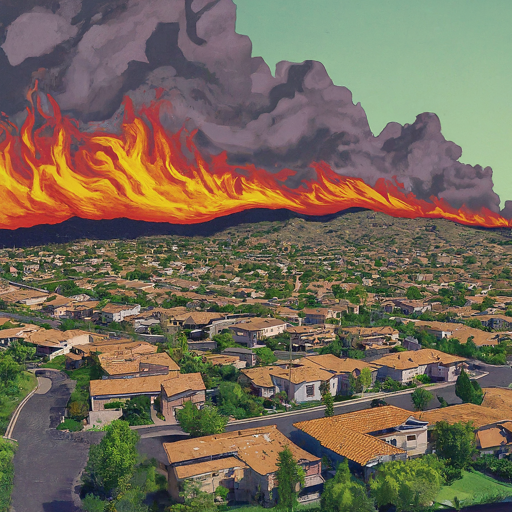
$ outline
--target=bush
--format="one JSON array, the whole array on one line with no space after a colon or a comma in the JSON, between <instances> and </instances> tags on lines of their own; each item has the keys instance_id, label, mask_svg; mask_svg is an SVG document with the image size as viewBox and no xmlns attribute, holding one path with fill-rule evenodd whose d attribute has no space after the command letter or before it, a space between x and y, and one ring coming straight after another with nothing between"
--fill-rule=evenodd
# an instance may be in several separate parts
<instances>
[{"instance_id":1,"label":"bush","mask_svg":"<svg viewBox=\"0 0 512 512\"><path fill-rule=\"evenodd\" d=\"M145 425L152 424L150 412L150 398L146 396L136 396L123 404L123 419L127 421L130 426Z\"/></svg>"},{"instance_id":2,"label":"bush","mask_svg":"<svg viewBox=\"0 0 512 512\"><path fill-rule=\"evenodd\" d=\"M416 378L417 381L423 384L427 384L431 383L431 378L427 375L423 374L421 375L417 375Z\"/></svg>"},{"instance_id":3,"label":"bush","mask_svg":"<svg viewBox=\"0 0 512 512\"><path fill-rule=\"evenodd\" d=\"M124 406L124 402L119 401L115 401L113 402L107 403L104 405L104 409L119 409L123 407Z\"/></svg>"},{"instance_id":4,"label":"bush","mask_svg":"<svg viewBox=\"0 0 512 512\"><path fill-rule=\"evenodd\" d=\"M57 430L68 430L72 432L77 432L82 430L83 429L83 425L79 422L73 419L69 418L67 418L61 424L57 426Z\"/></svg>"},{"instance_id":5,"label":"bush","mask_svg":"<svg viewBox=\"0 0 512 512\"><path fill-rule=\"evenodd\" d=\"M88 403L83 401L73 401L68 404L68 409L70 417L78 421L84 419L88 416L89 410Z\"/></svg>"}]
</instances>

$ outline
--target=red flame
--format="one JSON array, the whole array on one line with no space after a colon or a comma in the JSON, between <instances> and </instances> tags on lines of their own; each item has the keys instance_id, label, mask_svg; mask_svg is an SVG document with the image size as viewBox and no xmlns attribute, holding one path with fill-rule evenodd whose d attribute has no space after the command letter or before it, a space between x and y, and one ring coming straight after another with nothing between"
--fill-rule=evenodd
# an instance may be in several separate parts
<instances>
[{"instance_id":1,"label":"red flame","mask_svg":"<svg viewBox=\"0 0 512 512\"><path fill-rule=\"evenodd\" d=\"M200 154L193 142L193 134L185 136L185 146L194 157L186 157L182 143L184 132L169 134L160 123L160 111L170 105L161 99L135 113L129 98L124 101L125 113L120 135L108 134L98 130L93 133L80 132L76 120L63 116L55 100L48 96L53 113L49 114L42 108L39 95L35 106L31 98L35 89L30 92L26 119L20 131L6 118L0 122L0 228L14 229L42 224L56 224L74 216L91 219L109 219L123 217L139 220L183 224L204 222L218 217L252 208L285 209L308 215L322 215L335 213L351 207L362 207L394 216L412 218L421 217L449 219L463 224L490 227L510 227L512 222L486 209L476 212L463 208L457 210L441 199L432 196L431 202L417 199L414 195L403 191L403 185L380 178L373 188L360 179L340 176L324 162L312 164L317 176L315 180L305 181L296 189L285 186L284 181L296 171L285 169L275 175L252 165L235 166L228 164L226 152L207 160ZM45 119L41 127L35 128L37 112Z\"/></svg>"}]
</instances>

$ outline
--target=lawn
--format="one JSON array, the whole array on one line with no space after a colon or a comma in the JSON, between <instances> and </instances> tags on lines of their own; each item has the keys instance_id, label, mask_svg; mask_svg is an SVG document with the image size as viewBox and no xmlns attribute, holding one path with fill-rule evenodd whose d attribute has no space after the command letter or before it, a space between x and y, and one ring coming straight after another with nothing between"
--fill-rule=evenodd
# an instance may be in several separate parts
<instances>
[{"instance_id":1,"label":"lawn","mask_svg":"<svg viewBox=\"0 0 512 512\"><path fill-rule=\"evenodd\" d=\"M512 494L512 485L499 482L479 472L474 471L463 473L463 478L454 482L452 485L442 487L437 497L436 501L439 503L453 502L455 497L466 505L480 501L485 498L500 495Z\"/></svg>"},{"instance_id":2,"label":"lawn","mask_svg":"<svg viewBox=\"0 0 512 512\"><path fill-rule=\"evenodd\" d=\"M7 394L0 397L0 435L5 434L9 420L18 405L37 385L37 379L33 373L28 372L24 372L19 375L17 383L10 387Z\"/></svg>"},{"instance_id":3,"label":"lawn","mask_svg":"<svg viewBox=\"0 0 512 512\"><path fill-rule=\"evenodd\" d=\"M16 447L14 443L1 439L0 440L0 469L1 467L0 476L0 512L8 512L10 505L14 474L13 459Z\"/></svg>"},{"instance_id":4,"label":"lawn","mask_svg":"<svg viewBox=\"0 0 512 512\"><path fill-rule=\"evenodd\" d=\"M50 361L41 365L41 368L48 368L63 371L65 370L65 365L66 357L65 355L61 355L56 357Z\"/></svg>"}]
</instances>

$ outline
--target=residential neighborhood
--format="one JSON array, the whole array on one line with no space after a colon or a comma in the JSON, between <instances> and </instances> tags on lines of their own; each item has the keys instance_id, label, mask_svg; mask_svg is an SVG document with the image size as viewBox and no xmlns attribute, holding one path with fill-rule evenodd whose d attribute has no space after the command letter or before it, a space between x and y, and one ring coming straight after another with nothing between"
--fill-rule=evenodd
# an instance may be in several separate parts
<instances>
[{"instance_id":1,"label":"residential neighborhood","mask_svg":"<svg viewBox=\"0 0 512 512\"><path fill-rule=\"evenodd\" d=\"M284 467L294 468L290 489L296 507L323 510L336 485L349 475L351 496L363 496L369 512L398 505L379 501L381 482L392 468L399 488L399 474L428 473L432 478L411 490L420 511L435 506L475 505L485 499L500 501L512 495L512 388L512 246L507 232L474 230L442 221L393 219L363 212L304 230L302 219L230 228L211 237L148 237L135 240L88 240L60 245L0 250L0 371L9 401L3 400L2 434L18 443L13 484L17 502L36 498L18 492L33 470L25 459L25 435L37 439L38 458L61 457L62 475L47 487L68 493L76 510L99 511L115 494L97 475L95 450L107 457L107 444L132 439L134 456L129 484L140 494L116 498L161 511L194 510L195 499L215 507L277 507L283 498ZM463 439L454 454L445 439ZM474 490L460 498L458 489L468 485ZM70 475L79 482L74 487L66 480Z\"/></svg>"}]
</instances>

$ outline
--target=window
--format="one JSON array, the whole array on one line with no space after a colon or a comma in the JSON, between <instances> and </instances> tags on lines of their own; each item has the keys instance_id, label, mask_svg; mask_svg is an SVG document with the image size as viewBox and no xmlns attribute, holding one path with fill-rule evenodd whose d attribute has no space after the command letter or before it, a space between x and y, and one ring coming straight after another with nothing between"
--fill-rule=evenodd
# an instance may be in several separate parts
<instances>
[{"instance_id":1,"label":"window","mask_svg":"<svg viewBox=\"0 0 512 512\"><path fill-rule=\"evenodd\" d=\"M397 440L395 439L391 439L390 442L391 445L396 447L397 445Z\"/></svg>"},{"instance_id":2,"label":"window","mask_svg":"<svg viewBox=\"0 0 512 512\"><path fill-rule=\"evenodd\" d=\"M408 435L407 438L408 443L410 441L416 441L416 435Z\"/></svg>"},{"instance_id":3,"label":"window","mask_svg":"<svg viewBox=\"0 0 512 512\"><path fill-rule=\"evenodd\" d=\"M314 385L307 385L306 388L306 393L307 397L311 397L314 396Z\"/></svg>"}]
</instances>

